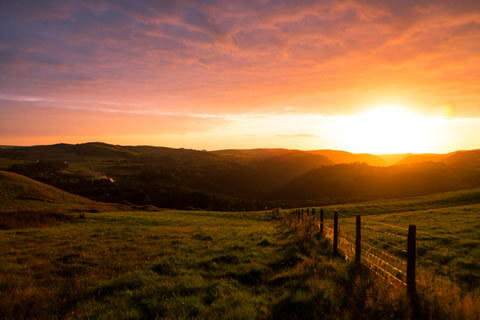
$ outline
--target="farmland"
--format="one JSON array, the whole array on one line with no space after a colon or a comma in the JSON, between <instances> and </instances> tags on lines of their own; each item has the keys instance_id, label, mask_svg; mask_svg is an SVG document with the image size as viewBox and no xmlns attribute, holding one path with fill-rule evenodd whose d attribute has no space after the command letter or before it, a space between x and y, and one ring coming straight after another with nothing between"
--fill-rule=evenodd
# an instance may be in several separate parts
<instances>
[{"instance_id":1,"label":"farmland","mask_svg":"<svg viewBox=\"0 0 480 320\"><path fill-rule=\"evenodd\" d=\"M353 287L360 294L375 286L369 277L362 277L349 270L349 264L338 258L329 259L329 243L321 240L307 246L295 240L294 235L286 230L277 222L272 222L265 213L258 212L246 214L199 212L162 211L158 212L120 212L86 213L85 218L49 228L0 231L1 276L0 281L0 308L5 318L153 318L157 317L176 318L222 318L241 319L264 318L288 318L297 313L307 318L324 314L332 316L336 310L347 310L346 306L353 298L348 293ZM367 303L348 309L345 314L355 315L371 308ZM395 301L386 301L390 313L399 307Z\"/></svg>"},{"instance_id":2,"label":"farmland","mask_svg":"<svg viewBox=\"0 0 480 320\"><path fill-rule=\"evenodd\" d=\"M0 310L4 319L122 318L135 319L155 318L238 319L308 319L319 317L336 319L407 318L411 313L404 287L391 285L365 268L359 268L339 255L333 256L330 242L315 230L306 235L284 223L291 210L273 210L246 212L195 211L170 210L147 207L140 211L128 206L107 205L69 194L52 187L12 173L3 173L0 214L7 222L0 231ZM403 248L404 243L390 242L389 233L404 238L406 226L416 223L418 231L418 257L420 308L425 318L437 319L442 318L474 319L479 317L479 308L473 302L478 298L479 240L477 232L480 206L477 202L478 189L406 199L386 200L324 207L326 227L334 211L340 214L340 234L348 234L355 215L362 214L365 246L374 246L401 259L403 253L389 250L385 243ZM433 272L439 275L434 279L443 281L425 286L426 277ZM51 216L51 219L32 219L37 215ZM9 215L19 216L12 226ZM368 233L368 227L377 231ZM67 218L54 218L59 214Z\"/></svg>"}]
</instances>

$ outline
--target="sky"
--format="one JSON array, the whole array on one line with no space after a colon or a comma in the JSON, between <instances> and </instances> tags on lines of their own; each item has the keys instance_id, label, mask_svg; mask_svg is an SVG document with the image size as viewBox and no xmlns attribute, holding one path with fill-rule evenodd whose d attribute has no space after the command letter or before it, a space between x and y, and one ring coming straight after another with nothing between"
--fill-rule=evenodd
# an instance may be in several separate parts
<instances>
[{"instance_id":1,"label":"sky","mask_svg":"<svg viewBox=\"0 0 480 320\"><path fill-rule=\"evenodd\" d=\"M341 1L282 0L232 1L208 0L105 0L59 1L9 0L0 2L0 145L27 145L97 141L128 145L151 145L205 149L277 147L305 149L341 149L356 152L388 153L401 152L447 152L455 150L480 148L480 0L355 0Z\"/></svg>"}]
</instances>

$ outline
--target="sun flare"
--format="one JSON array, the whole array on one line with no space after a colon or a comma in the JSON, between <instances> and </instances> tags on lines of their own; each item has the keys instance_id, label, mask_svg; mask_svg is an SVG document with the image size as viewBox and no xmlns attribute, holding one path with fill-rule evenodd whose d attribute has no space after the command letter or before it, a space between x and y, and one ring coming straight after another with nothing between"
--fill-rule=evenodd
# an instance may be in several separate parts
<instances>
[{"instance_id":1,"label":"sun flare","mask_svg":"<svg viewBox=\"0 0 480 320\"><path fill-rule=\"evenodd\" d=\"M346 139L350 145L349 149L359 152L366 152L378 154L416 152L422 152L422 150L431 149L432 145L439 144L438 119L417 113L410 109L399 105L392 104L375 107L364 112L350 117L347 122Z\"/></svg>"}]
</instances>

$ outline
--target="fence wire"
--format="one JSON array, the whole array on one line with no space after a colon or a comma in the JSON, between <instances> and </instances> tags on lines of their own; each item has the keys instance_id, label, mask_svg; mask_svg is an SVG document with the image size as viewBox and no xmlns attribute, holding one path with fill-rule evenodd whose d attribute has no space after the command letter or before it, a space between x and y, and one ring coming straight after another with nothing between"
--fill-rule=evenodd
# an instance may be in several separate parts
<instances>
[{"instance_id":1,"label":"fence wire","mask_svg":"<svg viewBox=\"0 0 480 320\"><path fill-rule=\"evenodd\" d=\"M369 223L368 219L363 219L361 227L361 248L362 263L375 273L378 276L385 279L393 285L406 285L407 245L407 233L408 229L399 226L383 223ZM344 254L346 260L355 260L356 224L355 217L347 216L338 212L337 241L338 250ZM330 212L323 212L323 230L325 238L333 242L334 234L333 218L334 214ZM302 217L307 214L305 210L303 215L300 209L292 212L294 217L294 223L302 223ZM315 213L315 219L318 219L321 211L317 209ZM320 221L315 221L314 224L318 230L320 227ZM388 228L380 229L379 224Z\"/></svg>"},{"instance_id":2,"label":"fence wire","mask_svg":"<svg viewBox=\"0 0 480 320\"><path fill-rule=\"evenodd\" d=\"M375 274L394 285L406 286L407 252L408 228L394 224L378 221L368 216L362 216L361 227L361 262ZM440 247L435 242L441 237L417 229L416 240L417 264L423 268L421 272L431 269L448 277L449 272L448 262L456 257L456 252ZM334 239L333 221L334 213L330 211L325 211L315 208L315 214L311 214L313 209L309 208L308 212L300 209L291 211L288 220L289 225L296 230L308 221L308 230L315 229L319 231L321 227L320 214L323 213L323 235L333 243ZM356 245L356 217L338 212L337 247L344 255L346 260L354 260Z\"/></svg>"}]
</instances>

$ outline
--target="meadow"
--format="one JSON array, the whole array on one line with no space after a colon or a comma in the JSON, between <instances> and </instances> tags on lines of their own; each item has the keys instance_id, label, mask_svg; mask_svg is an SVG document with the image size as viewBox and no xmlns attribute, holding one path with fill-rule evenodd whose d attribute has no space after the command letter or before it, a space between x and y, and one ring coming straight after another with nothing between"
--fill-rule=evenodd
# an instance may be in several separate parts
<instances>
[{"instance_id":1,"label":"meadow","mask_svg":"<svg viewBox=\"0 0 480 320\"><path fill-rule=\"evenodd\" d=\"M2 258L0 277L0 311L4 319L98 318L102 319L189 318L205 319L306 318L317 316L336 318L341 311L341 318L366 318L374 312L382 312L388 317L402 311L401 301L384 299L385 311L373 303L378 293L373 280L361 271L354 271L350 265L340 258L330 257L329 243L322 238L306 243L300 241L278 221L271 220L271 214L258 212L240 214L212 212L187 212L166 210L157 212L119 212L85 213L84 217L55 226L37 229L5 230L0 232L0 254ZM361 301L360 296L369 291L373 301Z\"/></svg>"},{"instance_id":2,"label":"meadow","mask_svg":"<svg viewBox=\"0 0 480 320\"><path fill-rule=\"evenodd\" d=\"M312 233L307 239L286 226L271 212L252 212L246 213L165 210L154 212L113 212L85 213L72 220L53 226L0 231L0 310L4 319L69 319L149 319L158 318L181 319L306 319L318 317L329 319L369 319L373 317L400 319L409 317L410 312L403 288L392 287L363 268L358 268L341 257L332 257L330 242L317 233ZM434 300L424 297L422 309L427 318L446 318L471 319L479 314L470 296L447 308L441 303L452 297L437 292Z\"/></svg>"},{"instance_id":3,"label":"meadow","mask_svg":"<svg viewBox=\"0 0 480 320\"><path fill-rule=\"evenodd\" d=\"M335 319L411 319L413 310L403 287L389 284L364 266L360 267L344 259L344 253L334 257L330 241L315 228L307 229L289 224L290 211L281 209L247 212L195 211L169 210L150 207L135 210L133 206L103 204L70 194L22 176L0 171L0 319L310 319L314 318ZM346 234L354 216L363 213L363 227L378 230L371 238L365 237L366 244L402 258L402 252L390 251L385 243L402 247L401 243L390 243L389 233L403 237L405 227L414 222L418 229L418 270L422 270L419 287L419 312L424 319L480 319L480 310L475 303L479 296L478 288L479 238L475 231L478 226L480 205L475 204L479 189L464 191L405 199L379 201L323 207L327 227L333 212L340 213L340 234ZM444 257L445 252L455 253Z\"/></svg>"}]
</instances>

